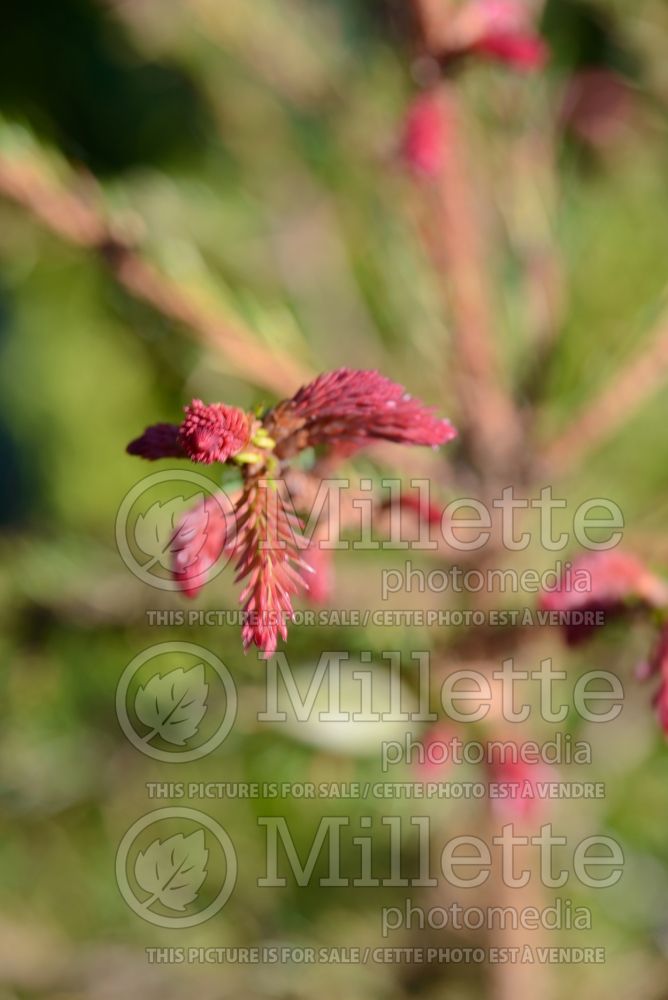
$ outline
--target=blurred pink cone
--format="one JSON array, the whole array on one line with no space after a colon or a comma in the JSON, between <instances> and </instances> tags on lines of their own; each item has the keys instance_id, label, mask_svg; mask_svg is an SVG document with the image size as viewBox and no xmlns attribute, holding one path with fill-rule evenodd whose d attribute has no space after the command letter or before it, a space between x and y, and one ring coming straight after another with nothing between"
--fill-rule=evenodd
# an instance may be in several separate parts
<instances>
[{"instance_id":1,"label":"blurred pink cone","mask_svg":"<svg viewBox=\"0 0 668 1000\"><path fill-rule=\"evenodd\" d=\"M187 596L194 599L207 581L211 570L221 557L227 544L231 553L234 546L234 531L230 529L231 509L226 515L226 507L230 502L224 494L220 494L221 503L214 497L208 497L185 514L172 538L170 548L173 579L179 583L181 591Z\"/></svg>"},{"instance_id":2,"label":"blurred pink cone","mask_svg":"<svg viewBox=\"0 0 668 1000\"><path fill-rule=\"evenodd\" d=\"M414 765L414 770L418 779L424 781L441 780L443 776L452 766L451 742L454 734L453 727L445 722L437 722L427 730L420 742L422 751L418 761Z\"/></svg>"},{"instance_id":3,"label":"blurred pink cone","mask_svg":"<svg viewBox=\"0 0 668 1000\"><path fill-rule=\"evenodd\" d=\"M548 765L541 762L528 763L519 758L519 748L516 757L495 760L489 767L490 780L494 787L490 792L490 802L492 810L503 821L519 820L524 821L536 819L544 810L544 799L541 795L539 784L555 780Z\"/></svg>"},{"instance_id":4,"label":"blurred pink cone","mask_svg":"<svg viewBox=\"0 0 668 1000\"><path fill-rule=\"evenodd\" d=\"M564 575L557 590L543 591L539 599L539 607L546 611L599 611L605 614L606 620L624 615L634 604L648 608L668 605L668 586L650 571L642 561L632 554L617 550L585 553L574 560L570 572ZM569 645L576 645L589 638L595 627L590 624L568 623L564 625L565 639ZM585 590L580 583L587 575L589 583Z\"/></svg>"},{"instance_id":5,"label":"blurred pink cone","mask_svg":"<svg viewBox=\"0 0 668 1000\"><path fill-rule=\"evenodd\" d=\"M303 555L303 560L312 571L308 579L308 589L307 598L309 602L317 606L324 606L330 601L334 587L333 551L322 547L317 540L313 540Z\"/></svg>"},{"instance_id":6,"label":"blurred pink cone","mask_svg":"<svg viewBox=\"0 0 668 1000\"><path fill-rule=\"evenodd\" d=\"M417 96L410 106L406 116L402 146L403 156L409 170L417 176L432 179L438 176L442 168L446 142L445 133L445 124L436 94L429 92Z\"/></svg>"}]
</instances>

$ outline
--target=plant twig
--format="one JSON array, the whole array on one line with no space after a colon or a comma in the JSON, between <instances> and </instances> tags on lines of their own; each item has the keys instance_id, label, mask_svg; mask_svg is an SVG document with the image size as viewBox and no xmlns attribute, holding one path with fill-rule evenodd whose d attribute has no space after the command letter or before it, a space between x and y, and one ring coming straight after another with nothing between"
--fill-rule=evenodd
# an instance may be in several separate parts
<instances>
[{"instance_id":1,"label":"plant twig","mask_svg":"<svg viewBox=\"0 0 668 1000\"><path fill-rule=\"evenodd\" d=\"M218 351L235 372L250 382L282 395L291 395L297 386L313 376L306 366L258 340L250 333L217 314L209 307L198 301L175 281L163 273L119 232L119 228L86 193L60 183L34 158L0 156L0 194L25 208L52 232L67 242L97 253L118 283L127 293L149 305L169 320L180 325L202 343Z\"/></svg>"},{"instance_id":2,"label":"plant twig","mask_svg":"<svg viewBox=\"0 0 668 1000\"><path fill-rule=\"evenodd\" d=\"M511 394L504 385L488 278L488 260L485 251L478 195L472 176L465 129L456 86L443 79L437 86L436 95L442 120L444 150L440 175L433 183L424 183L424 202L428 219L428 248L441 279L453 325L453 369L463 433L469 444L475 463L488 480L499 474L506 475L517 457L522 437L521 420ZM435 57L439 54L443 34L438 15L447 20L449 14L447 6L439 11L430 0L413 0L420 20L424 50Z\"/></svg>"},{"instance_id":3,"label":"plant twig","mask_svg":"<svg viewBox=\"0 0 668 1000\"><path fill-rule=\"evenodd\" d=\"M106 216L86 192L78 191L58 181L34 158L17 160L0 154L0 195L18 204L32 214L50 231L68 243L98 253L117 282L128 294L150 306L170 321L178 324L198 341L218 352L235 374L282 397L291 397L299 386L311 380L315 374L307 366L255 339L251 333L229 322L195 299L175 281L164 274L119 234L119 226ZM401 468L415 476L428 477L432 468L430 455L423 457L411 450L387 443L377 443L368 453L390 468Z\"/></svg>"},{"instance_id":4,"label":"plant twig","mask_svg":"<svg viewBox=\"0 0 668 1000\"><path fill-rule=\"evenodd\" d=\"M551 443L544 454L545 466L552 471L562 474L579 466L602 444L616 433L668 380L668 309L662 315L645 348L641 350L636 358L626 363L623 368L584 409L559 437Z\"/></svg>"},{"instance_id":5,"label":"plant twig","mask_svg":"<svg viewBox=\"0 0 668 1000\"><path fill-rule=\"evenodd\" d=\"M453 322L455 383L467 433L481 468L501 471L515 454L520 438L519 418L510 395L503 384L493 311L486 274L488 262L484 251L478 200L472 180L464 127L454 86L445 82L440 85L439 98L446 131L448 147L435 196L438 231L433 235L439 240L441 271L447 290Z\"/></svg>"}]
</instances>

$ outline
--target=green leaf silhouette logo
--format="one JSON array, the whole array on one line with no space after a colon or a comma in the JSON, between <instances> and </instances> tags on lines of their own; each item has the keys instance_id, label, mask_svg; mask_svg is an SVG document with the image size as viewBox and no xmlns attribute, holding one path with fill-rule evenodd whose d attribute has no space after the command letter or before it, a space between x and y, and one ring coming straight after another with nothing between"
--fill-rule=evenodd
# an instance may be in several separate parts
<instances>
[{"instance_id":1,"label":"green leaf silhouette logo","mask_svg":"<svg viewBox=\"0 0 668 1000\"><path fill-rule=\"evenodd\" d=\"M208 686L205 680L205 668L202 662L186 671L182 668L177 668L164 675L157 674L138 690L135 700L135 712L139 720L149 727L149 731L142 739L146 744L157 735L172 745L183 746L187 740L197 733L201 721L206 711L206 701L208 693Z\"/></svg>"},{"instance_id":2,"label":"green leaf silhouette logo","mask_svg":"<svg viewBox=\"0 0 668 1000\"><path fill-rule=\"evenodd\" d=\"M143 566L143 570L149 570L156 564L165 569L169 569L174 539L178 534L180 519L189 511L204 502L204 495L200 493L187 498L177 497L160 504L158 500L142 514L138 514L134 528L134 535L136 543L142 552L151 557L148 563ZM203 545L206 538L206 532L200 528Z\"/></svg>"},{"instance_id":3,"label":"green leaf silhouette logo","mask_svg":"<svg viewBox=\"0 0 668 1000\"><path fill-rule=\"evenodd\" d=\"M164 841L156 840L145 851L138 854L134 867L135 877L139 886L150 895L142 904L143 908L148 909L157 901L170 910L182 911L195 900L207 873L208 850L205 845L204 831L200 829L187 837L182 834L175 835Z\"/></svg>"}]
</instances>

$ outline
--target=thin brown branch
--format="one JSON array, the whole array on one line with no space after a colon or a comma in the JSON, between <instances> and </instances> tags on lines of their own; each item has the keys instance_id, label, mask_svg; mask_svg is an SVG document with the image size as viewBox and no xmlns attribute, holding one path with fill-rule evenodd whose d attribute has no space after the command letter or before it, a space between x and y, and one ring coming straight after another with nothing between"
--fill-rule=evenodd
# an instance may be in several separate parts
<instances>
[{"instance_id":1,"label":"thin brown branch","mask_svg":"<svg viewBox=\"0 0 668 1000\"><path fill-rule=\"evenodd\" d=\"M579 466L602 444L613 436L668 380L668 309L662 315L646 347L639 352L638 356L625 364L623 368L557 439L551 443L544 454L545 467L561 475Z\"/></svg>"},{"instance_id":2,"label":"thin brown branch","mask_svg":"<svg viewBox=\"0 0 668 1000\"><path fill-rule=\"evenodd\" d=\"M439 96L448 145L438 186L433 193L434 205L433 217L438 227L433 233L436 257L447 294L453 323L453 371L466 431L480 467L485 470L503 471L516 452L520 438L520 422L510 394L504 386L498 349L498 331L495 324L487 275L489 262L485 251L478 199L472 176L464 126L454 85L445 82L440 85Z\"/></svg>"},{"instance_id":3,"label":"thin brown branch","mask_svg":"<svg viewBox=\"0 0 668 1000\"><path fill-rule=\"evenodd\" d=\"M435 183L423 184L423 200L426 218L427 246L441 281L453 327L453 373L463 431L477 466L488 479L507 474L517 458L522 438L521 420L511 393L504 384L499 349L499 340L489 281L489 259L485 250L484 229L479 197L472 170L473 157L469 154L466 131L456 86L450 81L442 80L436 92L440 107L445 148L440 176ZM425 54L438 56L451 12L448 7L425 0L413 0L420 21Z\"/></svg>"},{"instance_id":4,"label":"thin brown branch","mask_svg":"<svg viewBox=\"0 0 668 1000\"><path fill-rule=\"evenodd\" d=\"M35 159L14 159L0 155L0 194L25 208L49 230L67 242L94 252L102 259L119 285L133 297L149 305L171 322L175 322L202 343L219 352L234 373L252 383L282 395L292 395L296 387L313 376L306 366L258 340L249 332L216 313L163 273L120 233L120 227L109 218L89 194L60 183Z\"/></svg>"},{"instance_id":5,"label":"thin brown branch","mask_svg":"<svg viewBox=\"0 0 668 1000\"><path fill-rule=\"evenodd\" d=\"M413 9L421 31L423 47L426 53L437 55L446 48L450 37L450 27L453 16L456 11L456 4L451 0L412 0Z\"/></svg>"},{"instance_id":6,"label":"thin brown branch","mask_svg":"<svg viewBox=\"0 0 668 1000\"><path fill-rule=\"evenodd\" d=\"M120 286L129 294L150 306L170 321L176 323L197 340L218 353L235 374L282 397L291 397L299 386L311 380L314 373L304 365L254 339L253 335L215 314L162 272L119 234L119 226L106 217L90 195L90 190L79 191L58 182L35 159L15 161L0 154L0 195L20 205L52 232L68 243L98 254ZM424 455L392 444L377 444L368 451L380 462L419 477L431 475L433 457L431 453Z\"/></svg>"}]
</instances>

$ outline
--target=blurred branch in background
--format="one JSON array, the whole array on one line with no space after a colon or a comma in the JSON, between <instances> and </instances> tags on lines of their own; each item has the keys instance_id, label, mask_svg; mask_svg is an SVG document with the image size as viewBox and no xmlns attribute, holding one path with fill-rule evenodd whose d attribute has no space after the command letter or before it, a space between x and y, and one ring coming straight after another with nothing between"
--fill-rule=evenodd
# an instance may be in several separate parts
<instances>
[{"instance_id":1,"label":"blurred branch in background","mask_svg":"<svg viewBox=\"0 0 668 1000\"><path fill-rule=\"evenodd\" d=\"M478 195L475 189L463 123L455 85L442 83L437 94L448 148L436 189L428 191L426 201L432 212L432 236L438 268L452 315L453 335L452 362L464 432L469 438L473 458L482 474L489 479L513 466L521 439L521 428L518 413L502 375L499 348L499 329L495 322L488 278L488 264Z\"/></svg>"},{"instance_id":2,"label":"blurred branch in background","mask_svg":"<svg viewBox=\"0 0 668 1000\"><path fill-rule=\"evenodd\" d=\"M178 324L222 356L233 371L251 383L283 395L293 394L295 386L310 378L311 372L305 364L277 352L269 345L260 343L237 323L215 314L209 305L200 301L163 273L123 234L123 224L109 217L103 207L101 192L93 178L87 174L82 177L71 176L69 183L60 180L36 148L16 154L0 151L0 194L25 208L50 230L64 240L98 255L114 278L126 292L154 308L169 320Z\"/></svg>"},{"instance_id":3,"label":"blurred branch in background","mask_svg":"<svg viewBox=\"0 0 668 1000\"><path fill-rule=\"evenodd\" d=\"M612 437L644 405L668 382L668 311L664 309L654 330L647 338L647 343L638 352L636 357L626 362L623 368L580 413L559 437L549 445L544 456L546 467L560 474L567 473L578 467L602 444Z\"/></svg>"},{"instance_id":4,"label":"blurred branch in background","mask_svg":"<svg viewBox=\"0 0 668 1000\"><path fill-rule=\"evenodd\" d=\"M485 249L479 193L476 189L456 84L441 79L435 86L435 109L440 118L442 152L433 183L423 184L429 244L433 261L442 284L453 327L453 366L463 432L478 470L488 479L504 473L515 463L522 438L521 422L510 391L504 384L500 359L499 330L494 318L489 279L489 261ZM434 73L436 61L446 45L451 9L432 0L413 0L421 29L424 66L417 72Z\"/></svg>"},{"instance_id":5,"label":"blurred branch in background","mask_svg":"<svg viewBox=\"0 0 668 1000\"><path fill-rule=\"evenodd\" d=\"M458 82L438 72L447 50L466 49L466 39L452 40L453 25L457 29L456 5L438 0L413 0L421 31L422 61L413 68L417 76L425 78L431 93L424 111L433 116L434 146L433 171L428 163L422 186L429 223L425 223L432 258L446 295L446 305L453 324L453 362L460 417L472 461L488 486L502 478L518 480L524 464L525 431L512 389L505 384L502 368L502 330L494 315L490 263L481 198L466 135L465 116L461 109ZM489 967L489 995L498 1000L528 1000L536 996L551 996L552 977L547 967L509 963ZM497 871L491 896L493 905L544 905L543 892L537 877L529 895L505 886L501 871ZM513 943L513 937L495 931L490 937L496 947Z\"/></svg>"}]
</instances>

